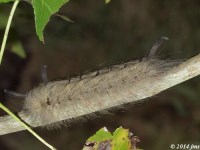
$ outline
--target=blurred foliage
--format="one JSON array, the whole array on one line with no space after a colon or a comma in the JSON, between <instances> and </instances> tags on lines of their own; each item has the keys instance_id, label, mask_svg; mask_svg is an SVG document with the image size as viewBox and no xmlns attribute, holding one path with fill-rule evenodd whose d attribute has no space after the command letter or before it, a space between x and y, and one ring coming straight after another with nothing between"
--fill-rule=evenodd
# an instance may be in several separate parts
<instances>
[{"instance_id":1,"label":"blurred foliage","mask_svg":"<svg viewBox=\"0 0 200 150\"><path fill-rule=\"evenodd\" d=\"M11 49L11 53L12 52L18 56L24 59L25 57L26 59L26 54L24 49L23 48L22 43L18 40L16 41L11 43L10 45ZM3 33L6 27L8 19L9 14L7 14L7 12L3 10L1 11L0 12L0 19L1 17L0 25L0 29L2 33ZM11 26L13 26L12 23Z\"/></svg>"},{"instance_id":2,"label":"blurred foliage","mask_svg":"<svg viewBox=\"0 0 200 150\"><path fill-rule=\"evenodd\" d=\"M13 43L11 49L11 51L21 58L25 59L26 58L26 54L21 42L17 41Z\"/></svg>"},{"instance_id":3,"label":"blurred foliage","mask_svg":"<svg viewBox=\"0 0 200 150\"><path fill-rule=\"evenodd\" d=\"M108 3L112 0L105 0L105 3Z\"/></svg>"},{"instance_id":4,"label":"blurred foliage","mask_svg":"<svg viewBox=\"0 0 200 150\"><path fill-rule=\"evenodd\" d=\"M4 14L2 12L0 15L1 20L0 23L0 29L5 29L7 22L7 17L9 17Z\"/></svg>"}]
</instances>

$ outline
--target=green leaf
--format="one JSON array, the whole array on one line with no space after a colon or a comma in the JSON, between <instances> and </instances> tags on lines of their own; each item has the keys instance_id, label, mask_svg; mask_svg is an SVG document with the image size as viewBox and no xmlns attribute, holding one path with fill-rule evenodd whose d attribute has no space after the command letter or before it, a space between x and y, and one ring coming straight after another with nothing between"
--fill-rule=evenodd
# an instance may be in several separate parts
<instances>
[{"instance_id":1,"label":"green leaf","mask_svg":"<svg viewBox=\"0 0 200 150\"><path fill-rule=\"evenodd\" d=\"M11 51L20 57L20 58L25 59L26 58L26 54L24 49L21 43L22 42L16 41L18 42L13 43L11 50Z\"/></svg>"},{"instance_id":2,"label":"green leaf","mask_svg":"<svg viewBox=\"0 0 200 150\"><path fill-rule=\"evenodd\" d=\"M0 0L0 3L5 3L10 2L15 0Z\"/></svg>"},{"instance_id":3,"label":"green leaf","mask_svg":"<svg viewBox=\"0 0 200 150\"><path fill-rule=\"evenodd\" d=\"M33 5L35 17L35 20L36 32L39 38L42 42L44 42L43 31L45 27L49 21L50 17L60 9L63 5L69 1L70 0L33 0Z\"/></svg>"},{"instance_id":4,"label":"green leaf","mask_svg":"<svg viewBox=\"0 0 200 150\"><path fill-rule=\"evenodd\" d=\"M124 129L121 127L117 129L116 130L113 134L112 149L113 150L131 150L131 140L129 138L129 131L128 129Z\"/></svg>"},{"instance_id":5,"label":"green leaf","mask_svg":"<svg viewBox=\"0 0 200 150\"><path fill-rule=\"evenodd\" d=\"M137 148L136 147L136 143L137 143L139 139L137 136L133 136L133 134L127 129L125 129L121 127L117 128L113 134L113 135L108 131L107 131L106 127L104 127L96 132L95 135L92 136L87 140L85 145L82 150L101 150L105 149L114 150L131 150L134 148L137 150L142 150Z\"/></svg>"},{"instance_id":6,"label":"green leaf","mask_svg":"<svg viewBox=\"0 0 200 150\"><path fill-rule=\"evenodd\" d=\"M92 142L102 142L103 141L112 139L112 134L110 132L109 133L105 127L101 129L96 132L96 134L89 138L87 141Z\"/></svg>"}]
</instances>

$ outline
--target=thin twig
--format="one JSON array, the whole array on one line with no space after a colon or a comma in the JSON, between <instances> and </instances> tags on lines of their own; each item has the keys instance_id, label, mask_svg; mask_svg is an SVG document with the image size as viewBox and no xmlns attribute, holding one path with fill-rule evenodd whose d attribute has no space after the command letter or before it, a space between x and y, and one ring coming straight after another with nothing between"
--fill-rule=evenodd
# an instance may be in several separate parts
<instances>
[{"instance_id":1,"label":"thin twig","mask_svg":"<svg viewBox=\"0 0 200 150\"><path fill-rule=\"evenodd\" d=\"M13 17L18 4L19 4L20 0L15 0L15 1L11 10L8 20L4 35L3 40L1 47L0 54L0 64L1 64L5 48L8 36L8 35L10 28Z\"/></svg>"},{"instance_id":2,"label":"thin twig","mask_svg":"<svg viewBox=\"0 0 200 150\"><path fill-rule=\"evenodd\" d=\"M48 147L52 150L56 150L53 146L48 143L43 139L29 127L23 122L15 115L7 108L1 103L0 104L0 108L4 110L6 112L16 121L21 124L21 126L25 127L23 128L27 130L39 140Z\"/></svg>"}]
</instances>

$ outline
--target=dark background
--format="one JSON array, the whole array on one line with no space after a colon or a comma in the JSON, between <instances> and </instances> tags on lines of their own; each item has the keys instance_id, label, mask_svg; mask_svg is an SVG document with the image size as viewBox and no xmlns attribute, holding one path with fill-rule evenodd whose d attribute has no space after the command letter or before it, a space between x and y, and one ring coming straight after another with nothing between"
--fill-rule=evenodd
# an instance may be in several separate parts
<instances>
[{"instance_id":1,"label":"dark background","mask_svg":"<svg viewBox=\"0 0 200 150\"><path fill-rule=\"evenodd\" d=\"M75 23L66 22L57 17L52 17L44 32L45 40L45 46L38 39L35 32L33 13L31 5L21 2L15 15L9 37L6 51L3 59L3 63L0 67L0 100L10 109L14 112L18 112L21 108L23 101L22 99L6 98L3 92L4 88L9 89L23 93L27 92L40 82L40 69L43 64L48 65L48 73L51 80L62 78L80 72L97 68L102 64L107 65L120 63L126 60L141 58L148 52L156 39L162 36L166 36L170 38L159 53L162 58L183 59L189 58L199 53L200 49L200 0L156 0L152 1L148 0L113 0L108 5L104 5L104 0L71 0L68 4L63 7L60 12L70 17ZM69 127L62 127L56 130L34 129L51 144L60 150L80 150L88 137L95 133L99 128L106 126L111 131L120 126L128 128L136 135L140 137L139 147L146 150L166 150L170 149L170 144L200 144L200 77L197 77L167 90L147 100L134 104L126 110L122 111L117 111L110 115L102 115L98 118L89 120L83 123L76 122ZM47 148L26 131L0 136L0 150L46 150ZM18 39L22 43L27 55L27 59L22 59L10 51L11 44ZM0 23L6 20L12 5L12 4L0 4ZM0 38L2 39L4 31L4 25L0 29ZM5 114L1 109L0 111L1 115Z\"/></svg>"}]
</instances>

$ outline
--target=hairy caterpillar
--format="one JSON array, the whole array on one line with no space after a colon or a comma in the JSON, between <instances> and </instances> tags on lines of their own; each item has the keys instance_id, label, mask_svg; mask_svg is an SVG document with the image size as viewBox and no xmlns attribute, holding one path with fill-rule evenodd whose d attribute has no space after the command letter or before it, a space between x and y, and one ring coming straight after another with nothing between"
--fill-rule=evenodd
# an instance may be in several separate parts
<instances>
[{"instance_id":1,"label":"hairy caterpillar","mask_svg":"<svg viewBox=\"0 0 200 150\"><path fill-rule=\"evenodd\" d=\"M138 98L142 96L138 94L144 93L149 88L157 88L155 87L149 87L146 82L150 82L152 78L158 78L159 81L159 75L163 74L171 68L177 66L179 62L167 60L161 60L153 57L156 51L162 43L162 42L168 38L162 37L154 44L148 56L140 60L130 61L126 63L118 65L115 65L110 68L104 68L100 70L81 75L70 80L54 81L48 82L45 69L43 69L42 73L42 77L44 82L37 87L32 90L25 95L24 105L22 111L21 111L23 115L21 117L29 124L34 126L43 125L49 125L53 123L55 125L60 125L54 123L58 121L72 119L99 111L105 110L110 108L119 106L126 103L132 102ZM134 88L140 88L140 92ZM13 93L9 93L17 95L13 91Z\"/></svg>"}]
</instances>

